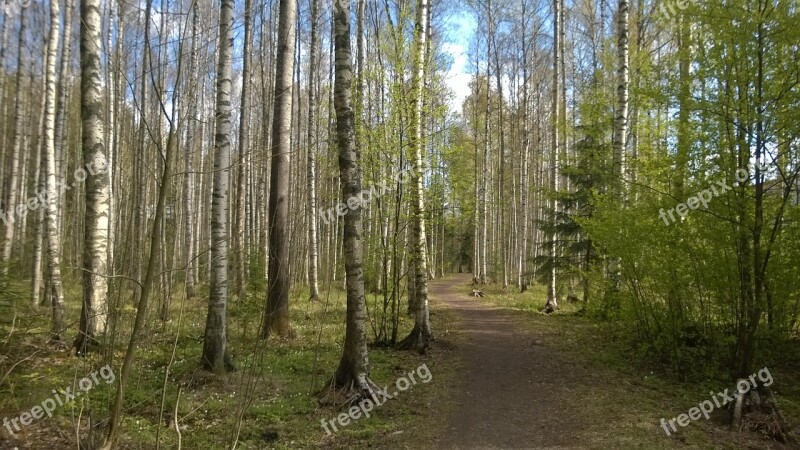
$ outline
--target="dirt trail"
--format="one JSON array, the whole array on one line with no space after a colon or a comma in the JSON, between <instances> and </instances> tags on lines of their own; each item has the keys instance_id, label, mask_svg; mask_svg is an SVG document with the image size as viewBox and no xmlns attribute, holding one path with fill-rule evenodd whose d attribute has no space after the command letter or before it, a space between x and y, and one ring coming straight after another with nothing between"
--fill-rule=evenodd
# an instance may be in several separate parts
<instances>
[{"instance_id":1,"label":"dirt trail","mask_svg":"<svg viewBox=\"0 0 800 450\"><path fill-rule=\"evenodd\" d=\"M585 386L599 383L583 370L583 365L570 359L547 343L556 337L526 330L517 323L521 319L516 315L480 304L477 300L468 295L470 276L459 276L430 282L430 290L433 297L459 313L466 340L457 350L464 362L464 372L460 378L460 384L455 391L457 407L444 434L439 439L437 446L442 449L535 448L585 448L587 443L580 443L578 437L585 428L580 398L576 398L575 386Z\"/></svg>"}]
</instances>

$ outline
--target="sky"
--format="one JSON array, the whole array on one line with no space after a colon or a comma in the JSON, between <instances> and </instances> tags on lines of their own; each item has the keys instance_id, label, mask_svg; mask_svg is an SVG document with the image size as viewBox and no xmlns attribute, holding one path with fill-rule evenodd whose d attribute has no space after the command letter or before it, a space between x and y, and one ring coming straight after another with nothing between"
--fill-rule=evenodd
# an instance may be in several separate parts
<instances>
[{"instance_id":1,"label":"sky","mask_svg":"<svg viewBox=\"0 0 800 450\"><path fill-rule=\"evenodd\" d=\"M452 58L452 64L447 73L446 83L454 95L451 97L450 104L452 111L460 112L462 103L469 94L469 82L471 78L471 72L469 65L468 50L476 28L476 23L468 12L455 12L448 20L445 25L445 41L442 50Z\"/></svg>"}]
</instances>

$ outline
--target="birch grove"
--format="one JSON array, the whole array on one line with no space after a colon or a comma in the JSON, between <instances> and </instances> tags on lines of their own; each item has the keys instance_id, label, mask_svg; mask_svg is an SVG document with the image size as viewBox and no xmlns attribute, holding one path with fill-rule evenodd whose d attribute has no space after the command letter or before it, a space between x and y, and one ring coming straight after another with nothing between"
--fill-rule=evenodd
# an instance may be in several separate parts
<instances>
[{"instance_id":1,"label":"birch grove","mask_svg":"<svg viewBox=\"0 0 800 450\"><path fill-rule=\"evenodd\" d=\"M376 436L402 436L407 447L419 446L423 422L443 410L441 384L376 412L367 434L354 419L347 430L318 430L318 423L392 394L385 385L411 361L440 370L442 385L460 380L461 372L440 369L495 337L498 348L466 361L464 371L500 367L507 333L536 348L511 362L552 359L548 344L568 342L608 363L623 359L667 378L736 384L769 364L784 378L773 391L762 386L737 398L727 413L734 429L792 444L793 402L791 356L800 327L800 288L796 255L800 247L800 69L796 63L800 16L793 1L676 2L583 0L325 1L317 0L215 1L8 0L0 17L0 410L20 423L27 399L80 392L31 425L0 435L0 447L29 448L35 437L53 448L374 448ZM528 338L496 317L508 313L535 324L542 336ZM580 442L588 447L613 447L622 441ZM90 379L107 365L114 380ZM672 441L643 441L641 447L672 445ZM557 380L546 364L539 379ZM505 367L499 381L518 373ZM531 393L511 383L508 392Z\"/></svg>"}]
</instances>

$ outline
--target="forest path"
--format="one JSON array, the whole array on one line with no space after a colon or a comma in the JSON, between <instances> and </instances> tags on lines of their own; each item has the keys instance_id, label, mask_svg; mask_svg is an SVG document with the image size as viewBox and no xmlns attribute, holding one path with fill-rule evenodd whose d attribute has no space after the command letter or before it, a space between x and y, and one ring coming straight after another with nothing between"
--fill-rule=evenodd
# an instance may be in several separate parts
<instances>
[{"instance_id":1,"label":"forest path","mask_svg":"<svg viewBox=\"0 0 800 450\"><path fill-rule=\"evenodd\" d=\"M458 313L460 320L460 327L467 337L454 349L465 366L455 389L457 407L436 445L441 449L549 448L584 448L591 443L579 441L579 437L589 426L583 418L586 407L580 391L604 388L603 383L584 370L585 366L554 347L552 342L559 337L551 331L532 331L521 326L522 315L484 305L469 295L470 275L466 274L429 282L430 295Z\"/></svg>"}]
</instances>

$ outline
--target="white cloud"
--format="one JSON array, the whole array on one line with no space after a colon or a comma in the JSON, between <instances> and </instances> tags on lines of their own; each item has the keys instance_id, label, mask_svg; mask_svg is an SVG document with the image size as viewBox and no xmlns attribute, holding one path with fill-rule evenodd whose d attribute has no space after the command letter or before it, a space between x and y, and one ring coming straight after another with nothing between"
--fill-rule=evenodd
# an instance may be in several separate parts
<instances>
[{"instance_id":1,"label":"white cloud","mask_svg":"<svg viewBox=\"0 0 800 450\"><path fill-rule=\"evenodd\" d=\"M453 97L449 100L452 111L460 111L464 100L469 96L470 92L469 83L472 77L468 70L468 66L469 62L467 54L467 49L460 43L445 43L441 49L452 57L452 64L447 72L446 84L453 93Z\"/></svg>"},{"instance_id":2,"label":"white cloud","mask_svg":"<svg viewBox=\"0 0 800 450\"><path fill-rule=\"evenodd\" d=\"M444 28L447 42L443 44L442 50L452 58L452 64L446 75L446 84L453 93L449 103L452 111L460 112L464 101L470 94L469 83L472 77L469 63L468 50L476 28L476 23L468 12L459 12L448 18Z\"/></svg>"}]
</instances>

